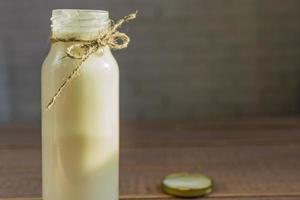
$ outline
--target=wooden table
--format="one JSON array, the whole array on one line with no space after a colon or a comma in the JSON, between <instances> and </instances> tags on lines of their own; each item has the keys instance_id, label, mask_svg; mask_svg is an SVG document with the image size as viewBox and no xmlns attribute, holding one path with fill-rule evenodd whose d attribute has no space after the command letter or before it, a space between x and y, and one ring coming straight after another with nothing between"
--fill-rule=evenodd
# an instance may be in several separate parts
<instances>
[{"instance_id":1,"label":"wooden table","mask_svg":"<svg viewBox=\"0 0 300 200\"><path fill-rule=\"evenodd\" d=\"M212 177L215 182L214 192L203 199L226 200L293 200L300 199L300 119L272 119L207 122L129 122L121 124L121 152L120 199L127 200L148 199L155 200L174 199L162 193L159 187L160 181L163 176L173 172L187 171L192 172L202 172ZM39 126L22 124L0 125L0 199L14 199L23 200L40 199L41 193L41 159L40 130Z\"/></svg>"}]
</instances>

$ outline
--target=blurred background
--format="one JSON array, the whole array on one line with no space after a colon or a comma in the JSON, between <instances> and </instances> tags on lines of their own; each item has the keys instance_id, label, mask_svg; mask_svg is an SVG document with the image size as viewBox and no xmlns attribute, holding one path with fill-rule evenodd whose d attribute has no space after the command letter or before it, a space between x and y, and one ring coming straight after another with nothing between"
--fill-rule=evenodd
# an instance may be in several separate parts
<instances>
[{"instance_id":1,"label":"blurred background","mask_svg":"<svg viewBox=\"0 0 300 200\"><path fill-rule=\"evenodd\" d=\"M164 119L175 120L214 119L260 117L277 117L300 115L300 0L148 0L53 0L49 1L37 0L11 0L9 1L0 1L0 122L40 122L40 77L41 65L49 50L50 22L51 10L57 8L72 8L109 10L112 19L117 19L135 10L139 10L138 19L123 28L131 37L132 41L127 50L113 52L120 65L121 89L121 119L159 120Z\"/></svg>"}]
</instances>

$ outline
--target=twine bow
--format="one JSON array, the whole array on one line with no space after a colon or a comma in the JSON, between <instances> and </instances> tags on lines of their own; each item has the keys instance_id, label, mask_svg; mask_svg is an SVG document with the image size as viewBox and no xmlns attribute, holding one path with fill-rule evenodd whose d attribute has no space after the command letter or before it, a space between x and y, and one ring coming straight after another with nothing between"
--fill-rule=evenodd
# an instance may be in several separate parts
<instances>
[{"instance_id":1,"label":"twine bow","mask_svg":"<svg viewBox=\"0 0 300 200\"><path fill-rule=\"evenodd\" d=\"M51 38L51 43L60 42L82 42L79 44L74 44L68 47L66 53L66 57L73 59L78 59L79 61L75 68L61 85L49 102L46 107L48 111L55 103L57 98L65 87L78 75L83 62L92 54L96 52L101 49L103 53L103 47L108 46L112 49L117 49L115 50L126 48L130 42L130 38L124 33L119 32L117 28L120 28L124 22L127 22L136 18L137 12L132 13L119 20L115 23L112 22L110 26L107 31L99 35L97 39L93 40L85 41L72 38L68 39L60 38Z\"/></svg>"}]
</instances>

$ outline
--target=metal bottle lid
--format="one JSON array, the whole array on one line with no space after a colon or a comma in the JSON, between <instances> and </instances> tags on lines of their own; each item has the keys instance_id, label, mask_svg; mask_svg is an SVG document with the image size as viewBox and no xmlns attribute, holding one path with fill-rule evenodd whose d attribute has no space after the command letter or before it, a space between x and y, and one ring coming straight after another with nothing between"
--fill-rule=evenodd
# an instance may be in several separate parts
<instances>
[{"instance_id":1,"label":"metal bottle lid","mask_svg":"<svg viewBox=\"0 0 300 200\"><path fill-rule=\"evenodd\" d=\"M212 192L213 182L212 184L212 179L202 174L196 173L177 173L175 174L171 174L165 177L162 181L162 188L165 193L175 196L180 197L196 197L203 196Z\"/></svg>"}]
</instances>

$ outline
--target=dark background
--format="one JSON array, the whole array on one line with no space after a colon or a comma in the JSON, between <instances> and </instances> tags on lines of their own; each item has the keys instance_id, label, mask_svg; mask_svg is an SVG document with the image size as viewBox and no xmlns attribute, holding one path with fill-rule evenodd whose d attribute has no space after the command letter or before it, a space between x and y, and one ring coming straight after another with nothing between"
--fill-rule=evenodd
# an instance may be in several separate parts
<instances>
[{"instance_id":1,"label":"dark background","mask_svg":"<svg viewBox=\"0 0 300 200\"><path fill-rule=\"evenodd\" d=\"M145 120L168 119L213 119L259 117L278 117L299 115L300 111L300 0L294 0L106 0L54 0L50 1L36 0L1 0L0 5L0 122L40 122L40 77L41 65L49 49L50 23L51 9L58 8L101 9L110 11L111 19L117 19L135 10L139 10L139 18L122 29L131 36L132 41L128 49L113 53L120 64L121 80L121 119L140 119Z\"/></svg>"}]
</instances>

